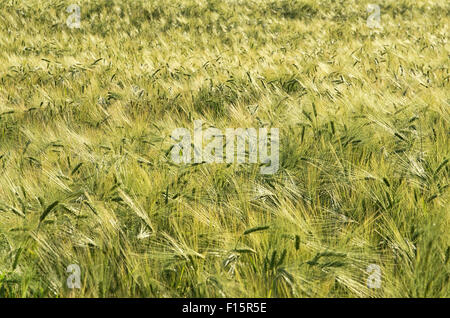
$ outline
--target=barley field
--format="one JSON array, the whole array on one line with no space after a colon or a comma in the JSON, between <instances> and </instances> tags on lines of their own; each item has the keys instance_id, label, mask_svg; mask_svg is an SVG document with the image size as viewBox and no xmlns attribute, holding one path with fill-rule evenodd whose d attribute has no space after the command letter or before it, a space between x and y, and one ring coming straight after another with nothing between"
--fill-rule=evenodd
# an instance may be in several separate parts
<instances>
[{"instance_id":1,"label":"barley field","mask_svg":"<svg viewBox=\"0 0 450 318\"><path fill-rule=\"evenodd\" d=\"M55 0L0 0L0 297L332 297L450 297L450 235L449 182L450 132L449 47L450 3L443 0L316 0L175 0L169 1L119 0L77 1ZM202 120L204 128L279 128L279 167L275 174L260 174L261 163L174 163L169 154L175 143L170 133L179 127L193 131L194 120Z\"/></svg>"}]
</instances>

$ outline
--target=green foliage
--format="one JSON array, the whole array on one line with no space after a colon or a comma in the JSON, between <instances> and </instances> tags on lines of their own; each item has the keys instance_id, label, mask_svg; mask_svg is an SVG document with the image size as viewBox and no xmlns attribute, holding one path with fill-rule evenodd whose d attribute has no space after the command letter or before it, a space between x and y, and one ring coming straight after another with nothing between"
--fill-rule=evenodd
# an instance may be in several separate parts
<instances>
[{"instance_id":1,"label":"green foliage","mask_svg":"<svg viewBox=\"0 0 450 318\"><path fill-rule=\"evenodd\" d=\"M449 171L449 99L448 46L449 4L445 1L386 0L381 3L381 29L371 29L366 25L368 1L261 0L81 1L81 29L71 29L66 25L68 0L0 0L0 297L449 297ZM276 127L280 129L280 169L275 175L261 175L256 164L196 164L179 166L170 161L171 133L177 127L192 128L195 119L202 119L207 127ZM380 289L367 288L368 264L380 265L383 282ZM81 267L81 289L68 289L66 268L73 263Z\"/></svg>"}]
</instances>

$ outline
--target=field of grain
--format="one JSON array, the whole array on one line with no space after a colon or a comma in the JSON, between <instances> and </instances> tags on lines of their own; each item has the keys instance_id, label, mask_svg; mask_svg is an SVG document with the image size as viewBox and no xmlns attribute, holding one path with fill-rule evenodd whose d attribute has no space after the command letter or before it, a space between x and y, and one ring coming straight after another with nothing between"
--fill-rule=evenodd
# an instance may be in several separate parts
<instances>
[{"instance_id":1,"label":"field of grain","mask_svg":"<svg viewBox=\"0 0 450 318\"><path fill-rule=\"evenodd\" d=\"M450 4L443 0L332 0L175 0L169 1L119 0L77 1L55 0L0 0L0 297L450 297L450 254L449 167L450 147L449 33ZM261 174L257 163L206 163L176 164L170 158L172 130L182 127L192 130L195 120L202 120L205 128L272 127L280 129L279 168L275 174ZM380 7L378 26L370 25L369 3ZM71 26L76 11L66 10L72 4L80 5L80 28Z\"/></svg>"}]
</instances>

